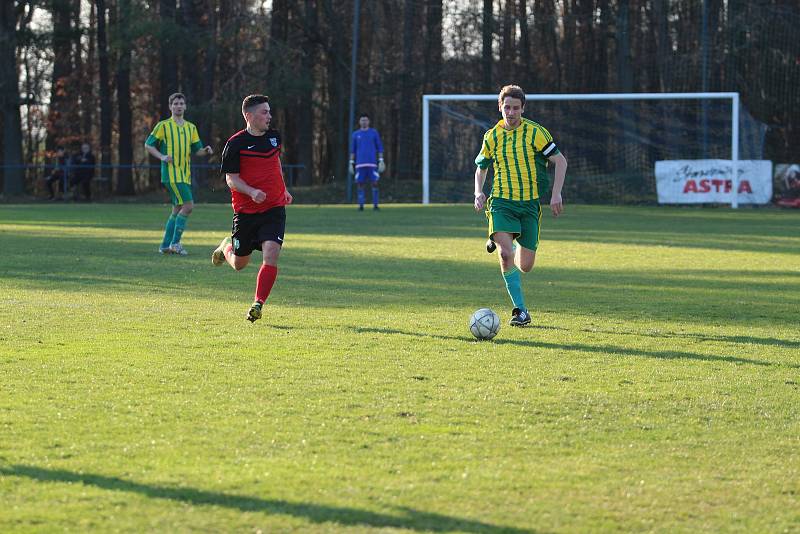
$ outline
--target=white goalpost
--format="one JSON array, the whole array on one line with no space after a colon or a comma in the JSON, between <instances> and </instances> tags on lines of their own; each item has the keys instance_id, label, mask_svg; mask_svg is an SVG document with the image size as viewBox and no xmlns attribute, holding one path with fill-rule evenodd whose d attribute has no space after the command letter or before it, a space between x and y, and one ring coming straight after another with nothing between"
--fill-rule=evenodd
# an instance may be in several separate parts
<instances>
[{"instance_id":1,"label":"white goalpost","mask_svg":"<svg viewBox=\"0 0 800 534\"><path fill-rule=\"evenodd\" d=\"M605 94L526 94L526 111L533 103L559 101L565 103L587 101L607 101L624 103L634 101L685 101L690 100L699 101L704 107L706 102L730 100L730 144L731 186L730 203L732 208L738 208L739 172L739 152L740 98L738 92L697 92L695 93L627 93ZM457 103L472 102L493 102L487 106L487 112L493 112L494 120L500 119L496 104L497 94L465 95L454 94L432 95L423 95L422 104L422 204L429 204L431 197L431 107L434 103L446 106L445 102ZM544 117L541 122L550 129L557 129L558 124L548 125ZM474 140L474 152L479 151L480 137ZM464 186L468 191L471 187L470 183L465 181ZM686 156L673 159L692 159ZM680 131L671 135L681 135ZM614 113L606 109L606 113ZM574 147L573 151L580 150ZM468 116L464 120L469 121Z\"/></svg>"}]
</instances>

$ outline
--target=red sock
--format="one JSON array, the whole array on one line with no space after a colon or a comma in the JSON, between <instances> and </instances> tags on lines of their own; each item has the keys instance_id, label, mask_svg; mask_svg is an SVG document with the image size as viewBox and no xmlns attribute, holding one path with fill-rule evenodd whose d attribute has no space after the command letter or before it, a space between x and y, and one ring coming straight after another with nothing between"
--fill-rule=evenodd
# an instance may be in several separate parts
<instances>
[{"instance_id":1,"label":"red sock","mask_svg":"<svg viewBox=\"0 0 800 534\"><path fill-rule=\"evenodd\" d=\"M258 273L257 279L255 299L260 302L265 302L270 293L277 276L278 271L276 266L267 265L262 263L261 267Z\"/></svg>"}]
</instances>

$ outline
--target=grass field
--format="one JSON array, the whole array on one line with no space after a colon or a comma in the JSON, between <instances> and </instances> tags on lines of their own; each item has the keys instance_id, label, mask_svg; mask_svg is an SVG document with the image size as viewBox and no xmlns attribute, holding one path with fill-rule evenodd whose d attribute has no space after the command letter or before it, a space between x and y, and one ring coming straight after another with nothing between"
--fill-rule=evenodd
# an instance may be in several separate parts
<instances>
[{"instance_id":1,"label":"grass field","mask_svg":"<svg viewBox=\"0 0 800 534\"><path fill-rule=\"evenodd\" d=\"M2 205L0 219L0 531L261 532L413 531L418 532L799 532L800 526L800 218L797 213L766 210L639 208L571 206L557 222L546 214L536 269L522 280L535 325L524 330L507 327L510 307L494 256L483 251L484 220L467 206L386 206L380 213L358 213L351 207L291 206L278 280L259 323L243 320L253 295L256 266L238 272L210 265L209 254L230 227L229 205L198 205L183 240L190 257L163 257L155 253L168 208L162 205ZM473 309L488 306L499 312L504 324L494 342L473 341L466 324Z\"/></svg>"}]
</instances>

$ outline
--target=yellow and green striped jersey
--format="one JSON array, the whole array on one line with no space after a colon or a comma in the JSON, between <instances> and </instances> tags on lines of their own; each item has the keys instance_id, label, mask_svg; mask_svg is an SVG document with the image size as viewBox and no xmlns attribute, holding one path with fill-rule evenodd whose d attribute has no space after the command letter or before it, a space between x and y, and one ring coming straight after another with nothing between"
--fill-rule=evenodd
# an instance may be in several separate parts
<instances>
[{"instance_id":1,"label":"yellow and green striped jersey","mask_svg":"<svg viewBox=\"0 0 800 534\"><path fill-rule=\"evenodd\" d=\"M485 133L481 150L475 160L476 165L483 169L494 163L494 178L491 196L497 198L503 198L511 200L536 200L549 188L549 178L546 171L548 157L558 154L558 150L549 132L536 122L523 118L521 124L513 130L507 130L503 127L504 121L500 120L496 125Z\"/></svg>"},{"instance_id":2,"label":"yellow and green striped jersey","mask_svg":"<svg viewBox=\"0 0 800 534\"><path fill-rule=\"evenodd\" d=\"M203 147L196 127L193 123L186 121L180 127L171 117L157 123L153 130L147 139L146 144L155 147L163 154L172 156L173 160L169 163L162 162L161 169L161 183L182 183L191 184L191 154Z\"/></svg>"}]
</instances>

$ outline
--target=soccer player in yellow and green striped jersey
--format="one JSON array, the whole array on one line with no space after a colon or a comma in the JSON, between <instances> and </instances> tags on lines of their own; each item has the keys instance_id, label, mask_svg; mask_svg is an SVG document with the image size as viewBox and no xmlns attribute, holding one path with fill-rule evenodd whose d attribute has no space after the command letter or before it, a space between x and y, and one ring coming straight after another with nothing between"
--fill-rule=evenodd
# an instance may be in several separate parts
<instances>
[{"instance_id":1,"label":"soccer player in yellow and green striped jersey","mask_svg":"<svg viewBox=\"0 0 800 534\"><path fill-rule=\"evenodd\" d=\"M164 237L158 251L163 254L172 253L183 255L187 254L180 241L185 229L187 219L193 208L193 199L191 187L191 155L213 155L213 149L209 146L202 146L196 126L184 118L186 107L186 97L181 93L173 93L168 99L171 117L157 123L145 143L145 149L152 155L161 161L161 181L168 191L172 201L172 211L166 224Z\"/></svg>"},{"instance_id":2,"label":"soccer player in yellow and green striped jersey","mask_svg":"<svg viewBox=\"0 0 800 534\"><path fill-rule=\"evenodd\" d=\"M523 326L529 324L531 319L522 294L520 272L529 272L533 267L539 240L541 216L540 196L548 189L547 165L552 162L555 168L550 204L553 216L557 217L564 211L561 194L566 174L567 161L558 149L549 132L539 124L523 117L525 102L525 93L518 85L506 85L499 93L498 104L502 119L484 135L482 147L475 161L477 167L474 178L474 207L477 212L485 208L488 225L487 251L491 253L498 247L501 272L513 304L511 326ZM493 187L489 199L482 191L490 165L494 165Z\"/></svg>"}]
</instances>

